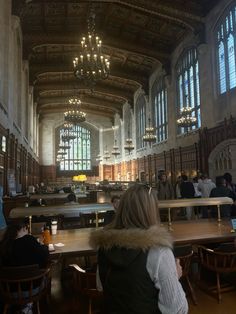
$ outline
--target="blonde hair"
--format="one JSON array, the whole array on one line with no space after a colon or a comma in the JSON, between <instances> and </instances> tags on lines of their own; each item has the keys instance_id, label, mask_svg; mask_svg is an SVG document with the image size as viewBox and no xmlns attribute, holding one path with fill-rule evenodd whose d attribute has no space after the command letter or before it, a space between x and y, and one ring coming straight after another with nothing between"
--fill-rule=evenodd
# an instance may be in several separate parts
<instances>
[{"instance_id":1,"label":"blonde hair","mask_svg":"<svg viewBox=\"0 0 236 314\"><path fill-rule=\"evenodd\" d=\"M117 209L115 217L112 223L107 226L107 228L123 229L136 228L148 229L151 226L158 224L160 222L158 206L158 201L156 193L150 193L151 191L148 187L142 184L134 184L122 195L118 209Z\"/></svg>"}]
</instances>

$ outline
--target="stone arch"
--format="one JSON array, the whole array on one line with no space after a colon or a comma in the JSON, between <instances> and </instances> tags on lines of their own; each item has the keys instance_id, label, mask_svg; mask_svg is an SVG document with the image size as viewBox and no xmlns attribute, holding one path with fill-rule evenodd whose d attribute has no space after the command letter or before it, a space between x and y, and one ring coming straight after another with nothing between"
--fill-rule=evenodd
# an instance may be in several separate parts
<instances>
[{"instance_id":1,"label":"stone arch","mask_svg":"<svg viewBox=\"0 0 236 314\"><path fill-rule=\"evenodd\" d=\"M236 179L236 139L230 139L222 142L217 145L210 154L208 159L209 169L209 176L214 180L216 176L222 175L226 172L228 172L232 174L234 182Z\"/></svg>"}]
</instances>

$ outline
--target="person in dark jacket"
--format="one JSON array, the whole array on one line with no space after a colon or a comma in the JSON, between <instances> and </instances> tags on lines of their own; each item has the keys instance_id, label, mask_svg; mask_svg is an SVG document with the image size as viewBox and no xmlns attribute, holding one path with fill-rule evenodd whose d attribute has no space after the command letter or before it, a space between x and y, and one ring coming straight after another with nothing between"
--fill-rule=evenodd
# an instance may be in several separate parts
<instances>
[{"instance_id":1,"label":"person in dark jacket","mask_svg":"<svg viewBox=\"0 0 236 314\"><path fill-rule=\"evenodd\" d=\"M49 254L48 247L40 244L33 236L28 234L28 228L26 224L22 221L14 223L8 225L6 230L0 243L0 265L8 267L13 266L22 266L38 264L41 269L46 266L48 262Z\"/></svg>"},{"instance_id":2,"label":"person in dark jacket","mask_svg":"<svg viewBox=\"0 0 236 314\"><path fill-rule=\"evenodd\" d=\"M188 306L184 292L178 279L181 275L181 269L177 260L176 263L172 250L172 243L170 235L166 229L160 226L156 192L151 194L151 190L142 184L136 184L131 187L122 195L118 209L113 222L103 229L95 231L91 234L90 242L92 246L98 248L98 277L97 275L98 288L103 289L105 298L104 313L115 314L155 314L159 313L184 314L188 314Z\"/></svg>"},{"instance_id":3,"label":"person in dark jacket","mask_svg":"<svg viewBox=\"0 0 236 314\"><path fill-rule=\"evenodd\" d=\"M210 192L210 197L229 197L233 199L235 202L235 196L233 192L226 186L226 181L224 177L223 176L220 176L216 177L216 188L212 189L211 194ZM221 217L230 217L231 215L231 205L221 205L220 208ZM213 206L212 205L211 212L211 216L215 218L216 216L217 218L217 211L215 207Z\"/></svg>"},{"instance_id":4,"label":"person in dark jacket","mask_svg":"<svg viewBox=\"0 0 236 314\"><path fill-rule=\"evenodd\" d=\"M194 186L192 182L189 181L187 176L186 175L182 175L181 177L182 179L182 183L181 181L180 188L181 198L194 198L195 192ZM193 208L189 206L190 207L186 207L186 215L188 220L190 220L192 218L193 212Z\"/></svg>"}]
</instances>

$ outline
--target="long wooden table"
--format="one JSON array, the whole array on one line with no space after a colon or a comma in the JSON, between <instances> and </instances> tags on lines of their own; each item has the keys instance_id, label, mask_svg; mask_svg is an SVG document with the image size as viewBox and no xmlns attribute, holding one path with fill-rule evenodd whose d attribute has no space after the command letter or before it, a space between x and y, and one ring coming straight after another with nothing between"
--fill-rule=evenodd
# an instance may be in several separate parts
<instances>
[{"instance_id":1,"label":"long wooden table","mask_svg":"<svg viewBox=\"0 0 236 314\"><path fill-rule=\"evenodd\" d=\"M45 206L23 207L18 207L14 208L10 211L9 218L22 218L30 216L47 216L47 217L59 215L67 216L74 217L78 216L81 213L99 212L102 211L113 210L113 206L109 203L96 203L92 204L85 204L79 205L81 204L69 205L59 205Z\"/></svg>"},{"instance_id":2,"label":"long wooden table","mask_svg":"<svg viewBox=\"0 0 236 314\"><path fill-rule=\"evenodd\" d=\"M175 223L171 232L175 245L186 244L203 244L217 242L224 242L233 240L236 236L236 232L231 232L232 228L230 221L223 221L219 225L216 220L199 219L194 221L180 221ZM65 245L63 247L59 247L55 246L55 251L50 253L52 256L63 255L81 255L88 254L94 251L89 244L89 238L90 234L94 229L89 229L85 228L83 229L61 230L58 231L57 235L53 236L52 237L51 241L53 244L62 243Z\"/></svg>"}]
</instances>

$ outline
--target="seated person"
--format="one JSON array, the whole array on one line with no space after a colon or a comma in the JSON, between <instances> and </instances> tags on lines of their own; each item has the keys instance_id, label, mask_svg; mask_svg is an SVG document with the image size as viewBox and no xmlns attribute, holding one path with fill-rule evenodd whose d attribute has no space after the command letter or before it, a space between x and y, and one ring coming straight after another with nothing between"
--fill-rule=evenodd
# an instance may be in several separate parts
<instances>
[{"instance_id":1,"label":"seated person","mask_svg":"<svg viewBox=\"0 0 236 314\"><path fill-rule=\"evenodd\" d=\"M43 199L33 199L30 203L30 207L33 206L31 207L36 206L46 206L47 205L45 200Z\"/></svg>"},{"instance_id":2,"label":"seated person","mask_svg":"<svg viewBox=\"0 0 236 314\"><path fill-rule=\"evenodd\" d=\"M228 197L233 199L233 201L235 201L235 197L231 190L226 187L226 182L223 176L219 176L217 177L216 178L216 188L213 188L210 193L210 197ZM231 205L221 205L220 207L221 217L230 217L231 215ZM213 218L217 217L217 210L212 205L211 211L211 215Z\"/></svg>"},{"instance_id":3,"label":"seated person","mask_svg":"<svg viewBox=\"0 0 236 314\"><path fill-rule=\"evenodd\" d=\"M120 201L120 196L116 195L114 195L113 197L112 195L111 202L114 208L114 212L115 211L118 209Z\"/></svg>"},{"instance_id":4,"label":"seated person","mask_svg":"<svg viewBox=\"0 0 236 314\"><path fill-rule=\"evenodd\" d=\"M65 205L75 204L79 204L78 203L76 200L76 195L74 193L70 193L67 197L67 203L66 201Z\"/></svg>"},{"instance_id":5,"label":"seated person","mask_svg":"<svg viewBox=\"0 0 236 314\"><path fill-rule=\"evenodd\" d=\"M39 265L40 269L46 267L48 263L49 255L48 247L39 243L33 236L28 234L28 227L23 220L22 221L14 222L7 226L7 228L0 243L0 267L11 267L33 265ZM25 313L29 314L33 313L32 310L33 303L28 303L20 309L20 313Z\"/></svg>"},{"instance_id":6,"label":"seated person","mask_svg":"<svg viewBox=\"0 0 236 314\"><path fill-rule=\"evenodd\" d=\"M104 219L104 225L106 225L112 222L113 219L115 215L115 213L119 206L120 201L120 197L118 195L114 195L113 197L112 195L111 202L112 206L113 204L114 212L113 210L109 210L107 211L105 216Z\"/></svg>"},{"instance_id":7,"label":"seated person","mask_svg":"<svg viewBox=\"0 0 236 314\"><path fill-rule=\"evenodd\" d=\"M22 266L38 264L40 268L45 268L48 262L49 254L48 247L40 244L37 239L28 233L28 228L27 224L23 221L16 221L18 222L13 222L7 226L7 228L0 243L0 265L5 267L16 266Z\"/></svg>"}]
</instances>

